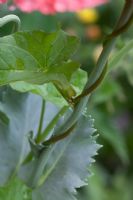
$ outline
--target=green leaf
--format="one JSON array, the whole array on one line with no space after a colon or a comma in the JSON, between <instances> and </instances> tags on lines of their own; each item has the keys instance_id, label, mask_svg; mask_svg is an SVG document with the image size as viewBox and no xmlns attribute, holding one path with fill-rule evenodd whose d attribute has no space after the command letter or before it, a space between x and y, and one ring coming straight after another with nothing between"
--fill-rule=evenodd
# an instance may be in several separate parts
<instances>
[{"instance_id":1,"label":"green leaf","mask_svg":"<svg viewBox=\"0 0 133 200\"><path fill-rule=\"evenodd\" d=\"M68 104L64 98L62 96L55 86L51 83L49 83L41 85L37 85L24 82L20 81L21 82L16 82L11 84L11 87L15 90L19 91L20 92L31 92L31 93L39 95L43 97L44 99L53 103L60 107L61 107Z\"/></svg>"},{"instance_id":2,"label":"green leaf","mask_svg":"<svg viewBox=\"0 0 133 200\"><path fill-rule=\"evenodd\" d=\"M16 178L12 180L6 187L0 188L0 200L32 200L31 195L31 190L22 183L19 179Z\"/></svg>"},{"instance_id":3,"label":"green leaf","mask_svg":"<svg viewBox=\"0 0 133 200\"><path fill-rule=\"evenodd\" d=\"M88 180L88 186L85 187L82 193L82 190L78 199L81 200L87 200L91 199L92 200L131 200L133 195L132 186L133 182L132 175L131 177L127 176L126 171L125 174L122 170L122 173L120 170L116 171L117 172L112 175L111 173L110 179L111 185L108 185L109 182L107 178L110 175L107 170L106 170L100 166L93 166L93 171L94 175Z\"/></svg>"},{"instance_id":4,"label":"green leaf","mask_svg":"<svg viewBox=\"0 0 133 200\"><path fill-rule=\"evenodd\" d=\"M101 137L102 137L109 142L114 149L117 154L121 160L124 164L128 164L129 162L128 150L127 147L124 137L120 131L116 126L112 119L108 118L107 117L103 111L104 110L94 109L93 108L92 115L95 117L96 121L96 126L100 132Z\"/></svg>"},{"instance_id":5,"label":"green leaf","mask_svg":"<svg viewBox=\"0 0 133 200\"><path fill-rule=\"evenodd\" d=\"M133 40L132 40L129 42L122 48L117 52L115 52L115 54L110 61L108 65L110 70L118 68L120 64L124 61L124 57L128 54L130 53L130 52L133 48Z\"/></svg>"},{"instance_id":6,"label":"green leaf","mask_svg":"<svg viewBox=\"0 0 133 200\"><path fill-rule=\"evenodd\" d=\"M3 121L7 121L8 118L8 123L4 123L0 121L0 186L1 186L5 185L12 176L14 176L19 168L24 155L28 149L29 148L27 135L29 131L33 130L34 133L38 132L37 131L41 106L41 98L38 99L38 97L31 95L19 93L10 89L9 87L3 87L5 88L0 88L0 107L2 111L2 116L0 112L0 120L3 116L6 116L6 120Z\"/></svg>"},{"instance_id":7,"label":"green leaf","mask_svg":"<svg viewBox=\"0 0 133 200\"><path fill-rule=\"evenodd\" d=\"M60 107L67 105L69 104L66 101L59 92L56 88L52 83L49 83L41 85L37 85L24 82L19 81L21 82L16 82L11 84L11 87L16 90L22 92L31 92L35 94L37 94L43 97L44 99L53 103ZM72 76L71 81L70 81L72 85L75 90L77 95L80 94L83 89L84 86L87 81L87 73L84 71L80 69L79 68Z\"/></svg>"},{"instance_id":8,"label":"green leaf","mask_svg":"<svg viewBox=\"0 0 133 200\"><path fill-rule=\"evenodd\" d=\"M41 84L49 82L53 82L65 98L70 98L75 95L74 90L69 82L73 73L79 68L79 63L69 60L77 47L78 43L78 38L71 36L69 36L64 32L60 30L52 33L46 33L42 31L22 32L18 32L11 35L0 38L0 85L11 83L17 81L25 81L29 83L36 84Z\"/></svg>"},{"instance_id":9,"label":"green leaf","mask_svg":"<svg viewBox=\"0 0 133 200\"><path fill-rule=\"evenodd\" d=\"M108 198L108 192L106 191L108 187L106 187L107 182L106 184L107 179L106 181L107 174L106 173L105 175L106 171L101 169L101 165L99 168L97 165L94 165L92 168L93 176L91 176L88 180L88 185L82 189L84 190L82 191L83 190L79 191L78 198L78 200L89 200L89 199L94 200L109 200L111 198L109 196L109 199Z\"/></svg>"},{"instance_id":10,"label":"green leaf","mask_svg":"<svg viewBox=\"0 0 133 200\"><path fill-rule=\"evenodd\" d=\"M109 102L114 97L122 96L123 91L122 90L121 86L115 81L109 77L107 78L105 78L105 79L101 84L92 97L94 105L95 104L96 106L96 104L105 103Z\"/></svg>"},{"instance_id":11,"label":"green leaf","mask_svg":"<svg viewBox=\"0 0 133 200\"><path fill-rule=\"evenodd\" d=\"M39 157L27 164L23 166L20 171L20 177L31 187L38 187L33 190L33 200L44 200L42 199L49 200L55 199L62 200L73 200L77 198L75 196L76 192L76 188L82 187L82 186L86 185L86 179L90 174L88 168L94 160L92 157L95 155L100 146L96 144L96 137L92 134L96 131L93 127L93 120L84 116L80 119L76 128L67 138L53 145L45 152L45 149ZM42 175L39 170L42 170ZM36 178L36 183L35 181Z\"/></svg>"},{"instance_id":12,"label":"green leaf","mask_svg":"<svg viewBox=\"0 0 133 200\"><path fill-rule=\"evenodd\" d=\"M126 72L127 77L132 87L133 85L133 70L132 66L133 58L132 60L133 56L133 40L132 40L129 42L117 52L116 51L114 57L113 55L111 61L109 63L109 71L112 70L119 70L119 73L124 71L124 73Z\"/></svg>"},{"instance_id":13,"label":"green leaf","mask_svg":"<svg viewBox=\"0 0 133 200\"><path fill-rule=\"evenodd\" d=\"M7 88L2 92L1 96L3 93L3 99L0 103L0 107L2 107L3 111L8 118L8 123L0 123L0 185L2 185L6 183L9 178L10 177L14 174L17 169L21 159L22 153L24 136L25 130L24 123L26 119L26 108L25 104L27 95L18 94L17 92L14 92L8 88Z\"/></svg>"},{"instance_id":14,"label":"green leaf","mask_svg":"<svg viewBox=\"0 0 133 200\"><path fill-rule=\"evenodd\" d=\"M124 60L122 61L124 62L121 62L119 67L123 70L124 74L126 73L128 80L131 86L133 86L133 69L132 65L133 59L133 50L131 51L126 55Z\"/></svg>"}]
</instances>

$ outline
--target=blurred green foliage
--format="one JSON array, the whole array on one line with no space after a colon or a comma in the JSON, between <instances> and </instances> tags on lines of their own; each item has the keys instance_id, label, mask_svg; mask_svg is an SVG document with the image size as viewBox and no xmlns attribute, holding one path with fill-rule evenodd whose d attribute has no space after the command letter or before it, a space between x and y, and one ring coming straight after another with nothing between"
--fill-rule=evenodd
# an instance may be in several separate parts
<instances>
[{"instance_id":1,"label":"blurred green foliage","mask_svg":"<svg viewBox=\"0 0 133 200\"><path fill-rule=\"evenodd\" d=\"M79 190L79 200L133 200L133 123L133 57L133 50L128 51L124 57L120 55L119 62L110 69L108 70L110 71L101 85L94 93L92 96L88 106L88 113L92 115L95 119L95 124L98 130L99 135L99 143L103 145L97 158L96 167L92 168L95 175L94 175L89 179L87 188ZM89 76L96 62L96 60L100 52L102 43L106 34L110 33L121 10L124 0L119 0L117 1L113 0L109 4L95 9L98 13L99 17L97 21L92 23L85 23L79 20L75 13L69 13L59 14L52 16L45 16L37 12L29 14L21 13L17 10L12 13L18 14L22 21L22 29L24 30L43 29L50 32L57 29L60 25L65 30L71 34L77 35L81 39L81 44L74 58L81 62L82 68L87 71ZM133 30L133 26L117 40L117 44L112 54L110 60L118 52L123 49L132 37ZM7 26L0 30L1 36L9 33L10 28ZM2 11L0 14L2 16L8 11ZM129 48L133 49L133 45Z\"/></svg>"}]
</instances>

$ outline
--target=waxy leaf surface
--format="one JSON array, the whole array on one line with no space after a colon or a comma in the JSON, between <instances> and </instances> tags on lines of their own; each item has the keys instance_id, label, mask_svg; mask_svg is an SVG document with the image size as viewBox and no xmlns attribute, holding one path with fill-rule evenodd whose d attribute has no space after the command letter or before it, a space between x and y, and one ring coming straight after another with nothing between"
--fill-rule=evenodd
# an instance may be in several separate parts
<instances>
[{"instance_id":1,"label":"waxy leaf surface","mask_svg":"<svg viewBox=\"0 0 133 200\"><path fill-rule=\"evenodd\" d=\"M2 186L7 183L10 178L17 173L17 172L24 157L25 153L29 152L29 148L28 135L29 131L33 131L35 135L37 132L41 110L42 98L36 95L30 95L21 93L14 91L8 87L5 86L0 88L0 186ZM45 126L46 126L57 111L56 111L55 107L52 107L52 111L50 106L48 105L47 104L48 108L46 111L49 115L47 115L47 119L43 119L45 120Z\"/></svg>"}]
</instances>

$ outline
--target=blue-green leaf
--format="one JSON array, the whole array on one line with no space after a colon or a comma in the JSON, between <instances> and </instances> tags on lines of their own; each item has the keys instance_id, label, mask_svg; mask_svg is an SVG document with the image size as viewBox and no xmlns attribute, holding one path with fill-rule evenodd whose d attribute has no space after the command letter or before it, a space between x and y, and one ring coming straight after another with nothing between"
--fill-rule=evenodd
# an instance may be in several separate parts
<instances>
[{"instance_id":1,"label":"blue-green leaf","mask_svg":"<svg viewBox=\"0 0 133 200\"><path fill-rule=\"evenodd\" d=\"M82 186L86 185L86 179L90 174L88 168L94 161L93 157L96 153L100 146L96 142L96 137L92 134L96 131L93 127L93 120L87 117L83 116L80 120L75 130L65 139L51 146L47 151L42 153L39 157L27 164L23 166L20 171L20 176L25 182L28 186L33 187L33 200L50 200L54 199L63 200L72 200L76 199L76 188L82 187ZM38 170L43 170L41 175L39 178L40 171Z\"/></svg>"}]
</instances>

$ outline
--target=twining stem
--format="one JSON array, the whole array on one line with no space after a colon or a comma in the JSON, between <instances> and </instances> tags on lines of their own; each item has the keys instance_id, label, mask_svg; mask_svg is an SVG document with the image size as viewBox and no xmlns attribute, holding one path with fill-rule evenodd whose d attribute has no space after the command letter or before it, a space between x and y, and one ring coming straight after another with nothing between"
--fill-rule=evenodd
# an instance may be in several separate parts
<instances>
[{"instance_id":1,"label":"twining stem","mask_svg":"<svg viewBox=\"0 0 133 200\"><path fill-rule=\"evenodd\" d=\"M40 140L41 135L42 131L43 124L45 109L45 101L46 100L42 99L42 103L41 112L40 116L39 125L36 138L35 137L35 141L37 144Z\"/></svg>"},{"instance_id":2,"label":"twining stem","mask_svg":"<svg viewBox=\"0 0 133 200\"><path fill-rule=\"evenodd\" d=\"M64 132L68 131L78 120L82 114L82 113L86 106L89 98L88 93L87 96L80 97L78 103L75 101L76 102L75 106L71 115L61 127L56 131L55 136L56 134L59 140L63 138L62 137L61 135L65 133ZM112 39L111 42L106 43L106 47L104 47L95 69L91 75L85 87L84 91L88 88L99 79L99 74L101 75L103 70L106 65L107 60L109 55L111 51L114 46L116 39ZM52 140L52 138L48 139L50 140L45 141L50 144L50 142L53 143ZM55 138L53 135L53 139L55 140ZM60 134L60 138L59 136Z\"/></svg>"},{"instance_id":3,"label":"twining stem","mask_svg":"<svg viewBox=\"0 0 133 200\"><path fill-rule=\"evenodd\" d=\"M18 16L14 15L15 14L12 14L5 16L1 18L0 19L0 27L2 27L8 23L13 22L14 24L13 28L11 32L13 33L18 31L20 28L21 22Z\"/></svg>"},{"instance_id":4,"label":"twining stem","mask_svg":"<svg viewBox=\"0 0 133 200\"><path fill-rule=\"evenodd\" d=\"M50 122L43 132L42 133L38 139L37 143L41 143L40 142L45 140L50 132L52 131L58 121L61 117L61 115L62 117L67 110L68 110L68 106L65 106L61 108L61 109Z\"/></svg>"},{"instance_id":5,"label":"twining stem","mask_svg":"<svg viewBox=\"0 0 133 200\"><path fill-rule=\"evenodd\" d=\"M54 136L48 140L43 142L42 144L45 146L49 145L53 143L57 142L62 139L66 138L74 129L76 125L76 122L72 127L62 134L60 135Z\"/></svg>"},{"instance_id":6,"label":"twining stem","mask_svg":"<svg viewBox=\"0 0 133 200\"><path fill-rule=\"evenodd\" d=\"M119 35L127 29L131 24L133 20L133 15L131 16L130 17L127 23L120 28L116 31L112 33L112 34L108 36L108 38L111 37L109 38L114 37L115 37Z\"/></svg>"},{"instance_id":7,"label":"twining stem","mask_svg":"<svg viewBox=\"0 0 133 200\"><path fill-rule=\"evenodd\" d=\"M116 41L116 38L112 39L110 40L112 41L108 41L104 47L102 52L99 58L96 66L94 70L90 76L88 81L84 89L84 91L88 88L99 79L99 74L101 75L105 67L110 53L112 49L113 48ZM79 99L78 103L76 103L72 114L71 115L61 127L57 130L55 135L57 135L58 139L61 138L62 138L61 135L65 133L64 132L68 131L78 120L82 114L82 113L86 106L89 98L88 94L87 96L84 96ZM48 140L45 142L49 143L53 143L51 137L50 141ZM53 135L53 139L55 140L55 138ZM59 134L61 136L60 137L58 136Z\"/></svg>"},{"instance_id":8,"label":"twining stem","mask_svg":"<svg viewBox=\"0 0 133 200\"><path fill-rule=\"evenodd\" d=\"M120 29L124 26L131 21L131 19L133 16L133 0L125 0L125 4L121 14L118 20L118 22L117 22L113 32L111 33L113 34L117 32L118 30L118 33Z\"/></svg>"},{"instance_id":9,"label":"twining stem","mask_svg":"<svg viewBox=\"0 0 133 200\"><path fill-rule=\"evenodd\" d=\"M75 106L72 114L60 128L56 131L55 135L57 135L57 136L60 141L61 137L61 134L63 134L73 126L77 121L81 115L84 108L85 108L88 101L89 96L90 92L90 87L92 92L93 87L91 86L97 86L100 84L96 84L101 82L101 78L103 78L105 74L106 66L110 53L112 50L116 42L117 37L116 36L118 36L117 33L120 29L125 31L125 28L123 29L122 27L128 27L127 24L129 25L129 21L131 21L131 17L133 16L133 0L127 0L125 4L124 8L120 17L115 27L113 33L112 31L111 37L107 37L107 38L104 44L103 49L99 58L96 66L92 72L82 93L82 94L75 99ZM52 140L52 138L49 139L51 140L47 140L47 143L53 143ZM54 135L53 138L55 141L55 137ZM79 100L77 104L77 98ZM115 34L115 36L113 36L114 32ZM86 92L89 91L89 93ZM58 136L59 134L60 136L60 137Z\"/></svg>"},{"instance_id":10,"label":"twining stem","mask_svg":"<svg viewBox=\"0 0 133 200\"><path fill-rule=\"evenodd\" d=\"M56 131L54 135L56 136L52 136L49 140L44 141L47 142L45 143L52 144L54 139L55 142L55 137L59 138L58 139L57 141L61 140L62 139L62 135L63 135L68 131L70 135L71 132L68 130L71 130L71 129L78 120L82 114L82 112L85 108L87 104L89 97L90 96L86 96L80 100L74 108L74 109L70 117L67 118L65 122L64 122L62 126L59 127Z\"/></svg>"},{"instance_id":11,"label":"twining stem","mask_svg":"<svg viewBox=\"0 0 133 200\"><path fill-rule=\"evenodd\" d=\"M105 67L110 53L115 44L116 40L116 38L112 38L111 41L109 40L104 47L102 52L99 58L96 66L94 70L90 76L88 81L83 91L83 92L98 80L102 73ZM62 138L61 135L65 133L64 132L68 131L78 120L82 114L82 113L86 106L89 98L89 97L88 93L87 96L84 96L79 99L78 103L76 102L75 106L71 115L64 123L56 132L55 135L57 135L58 139ZM49 140L45 141L48 143L50 143L51 140L51 144L52 142L53 144L52 139L51 137L49 142ZM55 138L53 135L53 139L55 140ZM58 136L59 134L60 136L60 137Z\"/></svg>"},{"instance_id":12,"label":"twining stem","mask_svg":"<svg viewBox=\"0 0 133 200\"><path fill-rule=\"evenodd\" d=\"M105 75L107 71L107 64L106 64L99 78L89 87L84 90L80 95L75 98L77 99L74 99L75 104L77 100L77 103L81 98L88 95L89 94L99 86L105 76Z\"/></svg>"},{"instance_id":13,"label":"twining stem","mask_svg":"<svg viewBox=\"0 0 133 200\"><path fill-rule=\"evenodd\" d=\"M75 103L76 103L72 114L56 132L58 132L54 134L58 136L54 136L48 140L46 140L45 144L50 144L54 142L52 141L57 141L61 139L62 139L62 135L65 135L66 132L70 130L80 117L84 108L85 108L88 101L89 96L90 92L97 87L105 75L108 58L116 42L117 31L122 30L122 27L126 27L127 29L127 25L131 19L132 13L133 9L132 11L131 5L126 3L121 16L114 30L111 35L111 37L107 37L107 40L103 47L103 50L99 58L96 66L92 72L84 89L81 95L79 96L75 99ZM49 132L49 127L51 127L56 124L54 123L52 123L53 125L48 126L44 133L43 134L43 139L46 138L46 137ZM123 14L127 16L124 17L124 22L122 21L123 19ZM77 101L77 100L79 100L78 104ZM128 12L129 9L129 14ZM43 140L38 140L41 141Z\"/></svg>"},{"instance_id":14,"label":"twining stem","mask_svg":"<svg viewBox=\"0 0 133 200\"><path fill-rule=\"evenodd\" d=\"M127 0L125 4L124 8L120 17L112 33L106 37L106 39L104 43L103 50L94 69L91 74L85 87L81 95L80 95L73 101L78 102L76 101L83 97L90 94L93 90L94 89L99 85L101 81L104 77L106 73L105 74L107 60L110 53L116 42L117 36L118 36L126 30L130 25L133 19L133 0Z\"/></svg>"}]
</instances>

